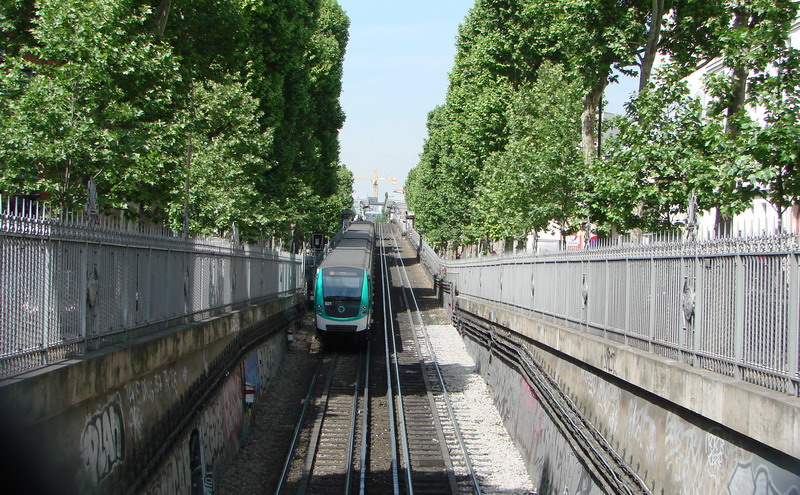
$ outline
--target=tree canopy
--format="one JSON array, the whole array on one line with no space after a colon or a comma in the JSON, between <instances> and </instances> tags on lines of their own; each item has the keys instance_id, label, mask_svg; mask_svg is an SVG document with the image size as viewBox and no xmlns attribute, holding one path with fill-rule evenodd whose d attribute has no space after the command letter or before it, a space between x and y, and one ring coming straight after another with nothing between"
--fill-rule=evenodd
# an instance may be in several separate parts
<instances>
[{"instance_id":1,"label":"tree canopy","mask_svg":"<svg viewBox=\"0 0 800 495\"><path fill-rule=\"evenodd\" d=\"M410 172L406 187L410 208L416 212L416 226L437 246L491 239L520 239L540 230L553 229L565 234L590 221L603 234L640 228L652 231L672 229L684 222L692 201L700 208L715 208L725 217L744 209L754 197L766 197L780 212L797 202L797 128L800 91L798 51L788 45L788 32L799 11L796 1L750 0L478 0L460 28L446 101L429 115L427 140L417 166ZM598 152L598 123L604 87L615 82L615 71L640 76L639 92L628 105L626 114L615 119L615 137ZM686 77L705 66L713 68L703 82L703 100L687 86Z\"/></svg>"},{"instance_id":2,"label":"tree canopy","mask_svg":"<svg viewBox=\"0 0 800 495\"><path fill-rule=\"evenodd\" d=\"M181 228L186 203L190 230L197 233L227 233L235 228L247 237L288 234L291 228L330 233L339 223L338 210L350 208L350 182L339 162L338 132L345 119L339 103L343 60L350 22L336 0L192 0L13 0L0 7L0 181L2 194L33 194L63 209L82 208L89 179L96 183L99 207ZM319 208L333 214L320 216Z\"/></svg>"}]
</instances>

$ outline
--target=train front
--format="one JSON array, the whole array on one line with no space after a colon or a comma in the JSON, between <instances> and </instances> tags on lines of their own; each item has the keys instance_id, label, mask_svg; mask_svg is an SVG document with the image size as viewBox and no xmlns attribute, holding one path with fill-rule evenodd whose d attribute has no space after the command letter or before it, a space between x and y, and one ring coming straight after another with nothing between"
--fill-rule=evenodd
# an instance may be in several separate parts
<instances>
[{"instance_id":1,"label":"train front","mask_svg":"<svg viewBox=\"0 0 800 495\"><path fill-rule=\"evenodd\" d=\"M348 267L325 267L318 270L316 283L315 298L316 327L318 332L332 332L353 333L367 331L370 325L372 312L370 282L368 271L362 268Z\"/></svg>"}]
</instances>

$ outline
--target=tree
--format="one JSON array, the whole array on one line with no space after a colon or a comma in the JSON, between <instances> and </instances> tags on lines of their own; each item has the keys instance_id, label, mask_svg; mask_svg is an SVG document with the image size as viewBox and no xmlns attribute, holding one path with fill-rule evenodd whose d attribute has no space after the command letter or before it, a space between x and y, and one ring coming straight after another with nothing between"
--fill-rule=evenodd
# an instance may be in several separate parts
<instances>
[{"instance_id":1,"label":"tree","mask_svg":"<svg viewBox=\"0 0 800 495\"><path fill-rule=\"evenodd\" d=\"M664 77L637 94L629 106L627 117L616 120L619 134L609 142L607 159L595 161L591 169L591 186L587 197L591 218L605 226L604 231L611 225L626 230L636 229L654 232L673 229L688 210L690 198L694 195L700 209L723 206L730 208L742 208L744 198L733 195L719 195L717 189L718 184L728 179L729 169L725 166L735 154L715 138L723 129L716 123L705 118L701 100L691 97L685 83L675 81L674 77Z\"/></svg>"},{"instance_id":2,"label":"tree","mask_svg":"<svg viewBox=\"0 0 800 495\"><path fill-rule=\"evenodd\" d=\"M20 55L8 57L2 68L2 85L7 93L0 103L0 137L3 143L0 159L3 163L0 190L14 193L39 191L52 197L55 204L67 208L81 205L85 197L84 185L91 178L97 182L101 205L126 205L134 200L149 205L152 213L164 193L172 189L175 163L168 160L171 135L169 119L175 108L174 92L178 79L177 67L168 48L154 43L146 26L148 15L145 9L131 9L131 3L123 0L85 1L43 1L38 3L37 17L31 35L36 44L20 48Z\"/></svg>"},{"instance_id":3,"label":"tree","mask_svg":"<svg viewBox=\"0 0 800 495\"><path fill-rule=\"evenodd\" d=\"M569 2L558 2L550 0L537 0L526 4L524 12L525 17L533 20L530 28L523 33L523 39L528 40L540 49L546 59L564 65L580 79L584 89L582 119L582 145L584 161L588 165L594 160L596 153L596 123L599 104L614 67L625 67L633 65L635 51L645 43L648 6L642 1L581 0Z\"/></svg>"},{"instance_id":4,"label":"tree","mask_svg":"<svg viewBox=\"0 0 800 495\"><path fill-rule=\"evenodd\" d=\"M286 225L308 222L309 209L338 197L338 131L344 119L338 101L348 20L335 0L293 0L288 2L221 0L199 0L191 2L129 0L39 1L14 0L0 9L0 33L4 42L0 75L4 98L0 99L0 190L5 194L38 192L64 208L79 208L84 203L86 182L92 178L97 184L101 208L118 208L142 217L178 224L187 198L191 227L198 232L223 232L235 223L244 235L267 235L288 230Z\"/></svg>"},{"instance_id":5,"label":"tree","mask_svg":"<svg viewBox=\"0 0 800 495\"><path fill-rule=\"evenodd\" d=\"M469 198L470 193L464 185L464 172L453 157L450 130L450 120L445 107L441 105L429 113L427 123L429 136L424 145L419 164L409 172L406 183L407 200L410 208L416 213L415 228L427 235L429 242L438 247L447 245L448 241L460 242L464 237L463 227L467 222L467 217L471 204Z\"/></svg>"},{"instance_id":6,"label":"tree","mask_svg":"<svg viewBox=\"0 0 800 495\"><path fill-rule=\"evenodd\" d=\"M518 44L519 14L522 2L515 0L482 0L475 5L460 28L457 40L457 52L445 104L431 112L428 121L428 137L418 164L418 173L412 175L410 191L418 190L415 197L412 191L410 202L419 216L416 224L434 243L472 242L483 237L475 201L482 172L493 154L504 149L508 140L507 109L515 87L523 81L524 75L515 62L515 48Z\"/></svg>"},{"instance_id":7,"label":"tree","mask_svg":"<svg viewBox=\"0 0 800 495\"><path fill-rule=\"evenodd\" d=\"M535 83L521 87L514 97L510 119L511 135L509 144L504 152L496 155L490 167L486 167L478 204L486 225L486 231L494 238L524 238L532 231L536 232L547 229L554 219L562 236L572 230L574 217L580 208L579 200L583 185L584 168L578 145L581 137L580 124L582 87L579 82L561 66L545 62L538 70L538 79Z\"/></svg>"},{"instance_id":8,"label":"tree","mask_svg":"<svg viewBox=\"0 0 800 495\"><path fill-rule=\"evenodd\" d=\"M0 61L9 56L16 56L20 54L20 49L25 46L30 45L33 40L30 31L35 10L35 0L6 0L0 7Z\"/></svg>"},{"instance_id":9,"label":"tree","mask_svg":"<svg viewBox=\"0 0 800 495\"><path fill-rule=\"evenodd\" d=\"M746 179L756 187L758 194L768 199L778 213L779 229L782 229L782 215L792 204L796 204L800 198L800 50L786 47L769 69L750 78L752 101L757 107L762 120L747 122L741 129L744 150L753 158L753 167Z\"/></svg>"},{"instance_id":10,"label":"tree","mask_svg":"<svg viewBox=\"0 0 800 495\"><path fill-rule=\"evenodd\" d=\"M184 130L192 139L192 156L189 168L183 172L189 174L189 218L191 231L206 234L218 234L232 231L232 225L237 224L244 237L258 237L258 227L267 221L270 212L257 190L254 180L267 172L272 164L264 159L272 145L272 134L268 131L262 133L259 122L258 103L245 89L242 84L231 80L225 83L209 81L195 85L191 97L192 105L182 119L185 123ZM174 202L172 206L173 227L177 227L182 221L182 203Z\"/></svg>"},{"instance_id":11,"label":"tree","mask_svg":"<svg viewBox=\"0 0 800 495\"><path fill-rule=\"evenodd\" d=\"M792 1L736 0L731 3L732 25L717 33L722 47L721 61L724 69L709 75L706 80L706 91L709 97L708 115L724 125L725 131L719 135L719 139L726 141L725 145L741 149L746 148L753 139L752 132L742 135L745 128L751 131L755 129L748 108L755 108L760 97L750 89L754 82L772 78L770 68L781 64L781 59L786 53L788 31L791 23L797 18L798 4ZM738 160L727 165L734 171L731 175L736 178L719 185L719 191L725 195L737 190L753 190L754 186L764 176L754 177L748 160ZM729 229L732 221L731 212L718 208L715 225L718 231ZM761 82L762 87L770 86ZM761 102L769 101L761 98Z\"/></svg>"},{"instance_id":12,"label":"tree","mask_svg":"<svg viewBox=\"0 0 800 495\"><path fill-rule=\"evenodd\" d=\"M307 181L315 193L324 197L341 193L337 188L340 179L338 131L343 127L345 117L339 101L342 83L344 54L348 38L349 21L339 4L333 0L323 0L320 5L320 11L315 32L312 36L308 52L306 56L309 70L311 109L310 115L313 133L313 160L307 171L308 177Z\"/></svg>"}]
</instances>

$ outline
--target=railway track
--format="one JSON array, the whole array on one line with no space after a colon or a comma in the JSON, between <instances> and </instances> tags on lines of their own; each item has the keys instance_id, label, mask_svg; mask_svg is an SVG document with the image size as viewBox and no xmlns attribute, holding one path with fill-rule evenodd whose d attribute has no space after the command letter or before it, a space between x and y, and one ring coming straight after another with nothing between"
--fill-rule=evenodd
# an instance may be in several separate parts
<instances>
[{"instance_id":1,"label":"railway track","mask_svg":"<svg viewBox=\"0 0 800 495\"><path fill-rule=\"evenodd\" d=\"M402 339L402 347L399 351L395 344L398 388L404 397L401 421L405 421L411 434L406 438L408 475L409 493L481 493L480 489L451 404L448 397L445 383L437 364L403 260L401 247L391 229L387 227L383 239L388 242L390 255L385 256L387 269L392 264L396 277L386 277L397 283L397 298L406 311L398 311L397 316L398 325L397 338Z\"/></svg>"},{"instance_id":2,"label":"railway track","mask_svg":"<svg viewBox=\"0 0 800 495\"><path fill-rule=\"evenodd\" d=\"M354 341L322 346L315 376L308 390L301 417L295 429L295 437L276 493L312 493L475 494L508 493L490 480L495 469L482 436L482 418L465 413L463 397L451 403L444 372L440 367L404 261L414 257L413 249L398 241L388 226L380 226L377 244L380 260L376 265L376 304L377 322L367 343L359 347ZM498 352L513 362L534 382L538 396L552 403L579 457L606 493L647 493L646 489L608 454L607 450L590 442L594 434L564 408L554 385L536 381L547 375L534 368L521 345L509 337L493 343Z\"/></svg>"},{"instance_id":3,"label":"railway track","mask_svg":"<svg viewBox=\"0 0 800 495\"><path fill-rule=\"evenodd\" d=\"M357 448L359 436L363 436L363 424L358 421L359 412L364 399L363 388L367 350L359 352L349 352L343 351L331 354L320 355L317 367L306 396L304 407L295 429L295 433L279 484L275 493L322 494L352 493L356 482L353 474L358 472L359 456L363 456L362 451ZM301 444L308 447L298 448Z\"/></svg>"},{"instance_id":4,"label":"railway track","mask_svg":"<svg viewBox=\"0 0 800 495\"><path fill-rule=\"evenodd\" d=\"M484 491L480 485L479 477L473 465L472 457L482 449L476 446L470 453L469 444L471 439L474 445L480 434L478 424L467 425L467 429L463 431L451 402L444 377L438 363L413 287L403 260L403 249L397 241L396 237L392 234L392 242L395 248L403 304L406 309L407 327L412 336L410 340L413 343L430 401L438 416L443 441L447 448L450 461L449 470L458 485L458 493L480 494ZM409 247L404 252L409 256L414 256ZM491 469L491 465L484 465L485 468Z\"/></svg>"},{"instance_id":5,"label":"railway track","mask_svg":"<svg viewBox=\"0 0 800 495\"><path fill-rule=\"evenodd\" d=\"M319 494L336 493L453 494L480 493L468 459L452 409L447 399L443 379L435 364L435 355L420 325L415 325L410 309L413 293L399 253L401 248L387 226L380 232L380 295L375 299L382 301L382 328L373 328L370 341L363 346L327 345L322 347L314 377L309 386L301 415L295 427L294 437L275 493ZM391 461L380 464L376 459L389 456ZM370 407L378 399L382 407Z\"/></svg>"}]
</instances>

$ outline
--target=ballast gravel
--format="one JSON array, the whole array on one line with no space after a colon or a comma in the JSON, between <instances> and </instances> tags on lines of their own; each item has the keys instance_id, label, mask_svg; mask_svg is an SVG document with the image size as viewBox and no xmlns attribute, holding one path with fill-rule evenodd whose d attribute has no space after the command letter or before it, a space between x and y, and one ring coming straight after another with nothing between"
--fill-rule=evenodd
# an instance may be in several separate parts
<instances>
[{"instance_id":1,"label":"ballast gravel","mask_svg":"<svg viewBox=\"0 0 800 495\"><path fill-rule=\"evenodd\" d=\"M473 466L481 480L482 493L525 494L533 494L537 493L526 470L523 460L513 443L504 425L485 382L477 373L473 359L466 350L461 337L452 325L427 325L426 328L442 374L448 389L448 393L463 436L465 437Z\"/></svg>"}]
</instances>

